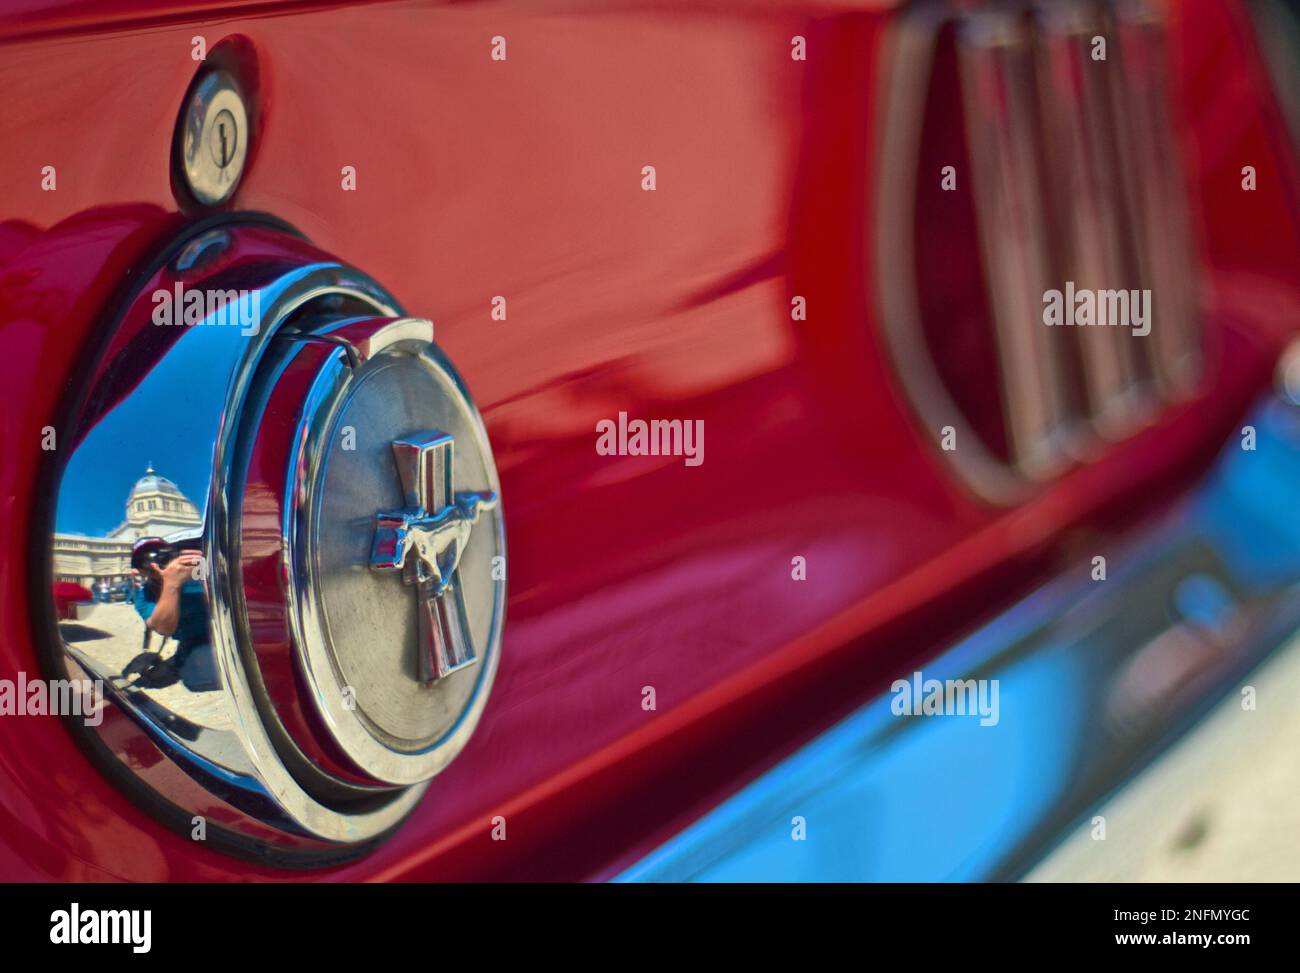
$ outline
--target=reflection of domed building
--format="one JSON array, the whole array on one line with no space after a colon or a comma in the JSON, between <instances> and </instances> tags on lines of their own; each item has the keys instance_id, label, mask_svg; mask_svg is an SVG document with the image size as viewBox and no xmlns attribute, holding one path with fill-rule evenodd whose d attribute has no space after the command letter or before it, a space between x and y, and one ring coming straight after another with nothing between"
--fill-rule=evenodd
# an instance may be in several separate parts
<instances>
[{"instance_id":1,"label":"reflection of domed building","mask_svg":"<svg viewBox=\"0 0 1300 973\"><path fill-rule=\"evenodd\" d=\"M125 522L109 533L109 537L128 538L133 542L141 536L162 536L200 526L202 519L193 503L183 495L173 482L157 474L150 465L144 477L137 481L127 498Z\"/></svg>"},{"instance_id":2,"label":"reflection of domed building","mask_svg":"<svg viewBox=\"0 0 1300 973\"><path fill-rule=\"evenodd\" d=\"M129 492L125 507L125 521L102 537L56 532L53 547L55 580L70 581L90 587L103 582L111 584L130 578L130 556L133 543L141 537L196 533L202 524L202 518L194 503L184 496L172 481L159 475L150 466Z\"/></svg>"}]
</instances>

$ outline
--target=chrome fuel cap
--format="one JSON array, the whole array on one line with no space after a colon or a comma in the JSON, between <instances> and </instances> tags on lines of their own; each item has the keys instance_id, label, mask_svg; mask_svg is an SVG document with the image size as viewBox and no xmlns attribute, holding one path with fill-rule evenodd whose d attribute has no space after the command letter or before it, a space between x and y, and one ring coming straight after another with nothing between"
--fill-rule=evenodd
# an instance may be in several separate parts
<instances>
[{"instance_id":1,"label":"chrome fuel cap","mask_svg":"<svg viewBox=\"0 0 1300 973\"><path fill-rule=\"evenodd\" d=\"M253 640L263 669L279 666L299 673L327 739L318 741L310 723L294 720L295 708L277 701L299 744L329 768L328 752L334 747L348 759L344 767L379 784L404 785L426 780L447 764L469 736L494 672L505 590L492 576L504 557L504 532L497 481L485 433L466 390L433 343L431 322L414 319L359 318L330 321L307 334L282 333L265 356L253 383L265 402L251 428L250 458L257 475L244 483L245 508L275 502L274 519L245 517L243 555L246 603L255 604L265 571L255 561L269 556L287 568L286 583L269 591L286 595L283 611L292 655L284 656L284 639ZM280 536L265 537L266 523ZM271 608L264 595L258 610Z\"/></svg>"},{"instance_id":2,"label":"chrome fuel cap","mask_svg":"<svg viewBox=\"0 0 1300 973\"><path fill-rule=\"evenodd\" d=\"M46 538L50 584L73 582L98 593L73 619L50 617L48 655L59 676L96 680L109 704L99 725L73 722L119 765L112 778L153 792L158 813L187 835L198 817L231 848L306 858L362 847L395 827L420 799L430 780L463 749L481 716L497 669L505 607L504 512L490 442L465 385L436 343L430 321L405 317L394 299L370 278L329 258L279 226L235 218L197 226L164 249L112 322L85 401L59 441L74 445L56 456L58 490ZM135 772L163 760L180 773ZM169 597L175 612L152 612Z\"/></svg>"}]
</instances>

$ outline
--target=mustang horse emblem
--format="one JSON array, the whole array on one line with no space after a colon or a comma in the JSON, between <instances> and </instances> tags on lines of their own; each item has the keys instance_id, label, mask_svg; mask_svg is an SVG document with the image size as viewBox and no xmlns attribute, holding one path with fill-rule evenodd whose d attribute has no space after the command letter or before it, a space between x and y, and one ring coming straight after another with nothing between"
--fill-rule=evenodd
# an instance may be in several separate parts
<instances>
[{"instance_id":1,"label":"mustang horse emblem","mask_svg":"<svg viewBox=\"0 0 1300 973\"><path fill-rule=\"evenodd\" d=\"M474 663L477 659L457 575L462 556L482 513L496 508L499 499L494 492L452 492L453 437L434 431L423 436L397 440L392 445L407 504L402 511L376 513L376 529L370 559L372 570L402 570L405 583L417 587L419 643L415 675L422 684L433 681Z\"/></svg>"},{"instance_id":2,"label":"mustang horse emblem","mask_svg":"<svg viewBox=\"0 0 1300 973\"><path fill-rule=\"evenodd\" d=\"M493 509L498 502L494 493L458 493L453 503L426 517L385 514L377 515L382 529L392 529L397 533L393 557L409 573L414 560L415 577L413 583L425 584L433 582L435 596L442 596L455 574L463 550L469 539L471 528L478 521L481 511Z\"/></svg>"}]
</instances>

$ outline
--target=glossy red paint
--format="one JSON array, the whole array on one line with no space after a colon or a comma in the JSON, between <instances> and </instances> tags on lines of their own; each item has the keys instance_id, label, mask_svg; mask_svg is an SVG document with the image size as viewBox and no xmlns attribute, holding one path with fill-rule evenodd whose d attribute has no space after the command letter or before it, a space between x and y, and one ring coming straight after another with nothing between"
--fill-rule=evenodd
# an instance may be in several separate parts
<instances>
[{"instance_id":1,"label":"glossy red paint","mask_svg":"<svg viewBox=\"0 0 1300 973\"><path fill-rule=\"evenodd\" d=\"M176 5L112 4L106 29L84 3L27 3L1 28L0 87L7 92L0 171L0 378L11 406L0 414L7 464L0 468L0 679L38 670L27 609L36 580L26 574L42 431L83 376L76 364L122 276L180 224L168 170L173 121L194 69L189 38L242 36L257 54L261 100L254 160L236 199L239 208L273 213L388 286L412 312L434 318L441 343L474 392L497 455L510 545L510 602L498 680L478 732L395 838L360 863L305 875L238 862L165 830L100 778L56 718L0 719L0 876L13 879L580 878L608 876L951 636L1004 604L1069 556L1078 540L1138 518L1190 482L1268 378L1276 350L1300 319L1297 175L1238 6L1198 0L1172 7L1181 119L1200 228L1209 389L1097 464L1077 470L1014 511L985 506L953 479L891 377L879 335L868 238L881 43L888 10L848 11L831 4L580 4L563 6L220 4L184 13ZM672 457L598 457L594 424L618 415L704 419L706 462L695 469ZM790 61L789 38L809 38L810 61ZM1256 165L1260 190L1241 193L1239 168ZM508 36L509 61L489 60L490 37ZM791 296L808 298L809 321L790 321ZM357 167L357 192L340 191L341 166ZM808 558L808 582L791 581L792 556ZM641 191L641 166L657 166L658 190ZM508 297L508 321L490 319L492 296ZM58 191L40 190L44 165L57 167ZM506 817L508 841L491 841L491 818ZM643 686L656 687L658 710L641 709ZM169 772L142 753L142 773Z\"/></svg>"}]
</instances>

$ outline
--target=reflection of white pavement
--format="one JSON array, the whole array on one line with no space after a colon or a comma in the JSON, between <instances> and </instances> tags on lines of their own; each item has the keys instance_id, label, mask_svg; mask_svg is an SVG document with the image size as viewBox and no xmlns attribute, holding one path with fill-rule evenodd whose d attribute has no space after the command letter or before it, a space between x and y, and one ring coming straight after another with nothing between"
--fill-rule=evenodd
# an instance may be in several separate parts
<instances>
[{"instance_id":1,"label":"reflection of white pavement","mask_svg":"<svg viewBox=\"0 0 1300 973\"><path fill-rule=\"evenodd\" d=\"M130 603L102 603L81 607L77 621L61 623L60 627L68 644L90 658L103 676L118 676L127 664L143 651L144 622ZM146 696L171 712L199 726L223 730L232 729L232 723L223 702L224 694L220 692L193 692L178 681L169 686L156 689L136 689L131 691ZM169 639L161 655L166 658L175 653L176 643ZM154 633L150 647L156 651L161 643L161 637ZM115 685L122 685L122 680L114 680Z\"/></svg>"},{"instance_id":2,"label":"reflection of white pavement","mask_svg":"<svg viewBox=\"0 0 1300 973\"><path fill-rule=\"evenodd\" d=\"M1300 642L1295 640L1242 682L1256 689L1256 710L1243 710L1240 691L1233 692L1213 712L1153 765L1095 813L1105 817L1105 840L1093 840L1091 818L1026 877L1028 881L1193 882L1300 881L1300 763L1295 752L1300 730Z\"/></svg>"}]
</instances>

